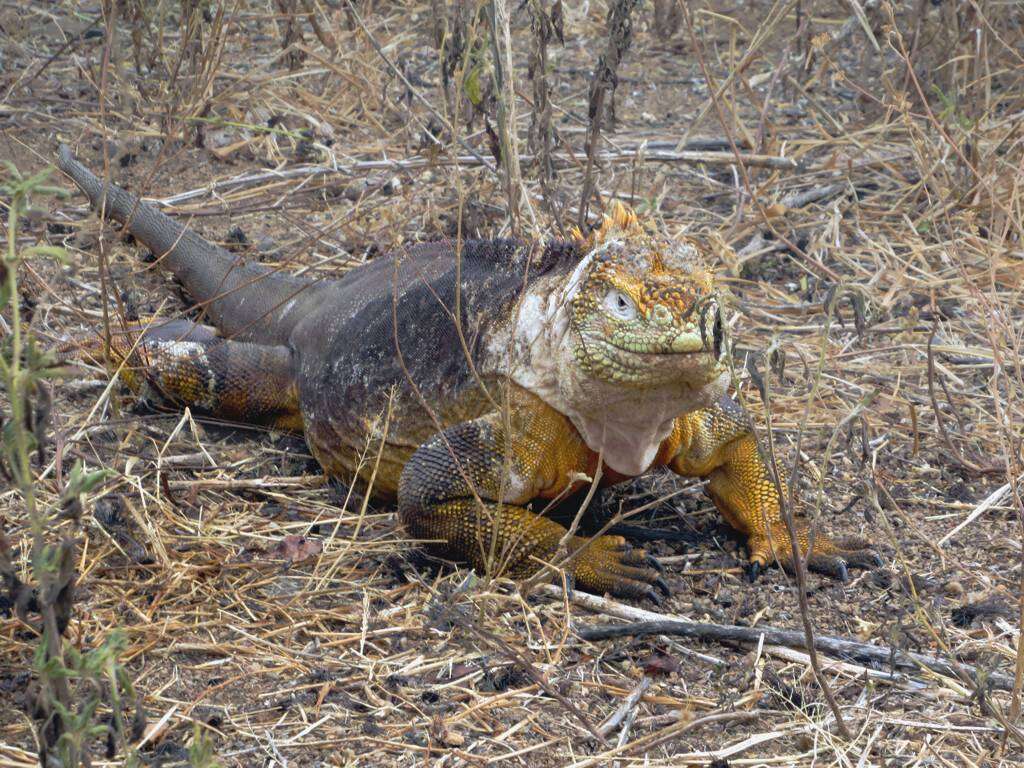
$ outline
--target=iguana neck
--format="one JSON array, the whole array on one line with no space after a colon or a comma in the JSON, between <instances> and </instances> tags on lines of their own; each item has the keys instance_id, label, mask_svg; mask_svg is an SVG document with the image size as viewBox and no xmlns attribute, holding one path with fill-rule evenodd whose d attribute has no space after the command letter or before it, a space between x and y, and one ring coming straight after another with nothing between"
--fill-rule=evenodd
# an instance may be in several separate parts
<instances>
[{"instance_id":1,"label":"iguana neck","mask_svg":"<svg viewBox=\"0 0 1024 768\"><path fill-rule=\"evenodd\" d=\"M506 372L512 380L570 419L590 449L602 456L605 464L620 474L631 476L642 474L651 464L662 442L671 432L675 419L685 413L707 406L725 392L725 377L709 386L694 388L683 382L640 388L586 377L580 370L574 355L568 301L577 277L574 273L543 276L531 284L518 307L518 312L493 334L487 349L493 366Z\"/></svg>"}]
</instances>

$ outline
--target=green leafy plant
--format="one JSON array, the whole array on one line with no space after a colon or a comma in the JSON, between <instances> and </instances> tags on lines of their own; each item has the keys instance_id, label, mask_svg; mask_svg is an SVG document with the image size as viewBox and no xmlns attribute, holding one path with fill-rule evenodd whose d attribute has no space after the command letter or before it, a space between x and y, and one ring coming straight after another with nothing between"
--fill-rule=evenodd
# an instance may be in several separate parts
<instances>
[{"instance_id":1,"label":"green leafy plant","mask_svg":"<svg viewBox=\"0 0 1024 768\"><path fill-rule=\"evenodd\" d=\"M0 193L7 206L6 247L0 261L0 312L10 320L0 325L0 382L7 399L7 411L0 413L0 475L20 494L31 536L30 573L34 588L22 582L16 570L9 541L0 533L0 578L19 617L38 631L40 640L35 656L36 688L32 713L37 723L40 765L78 766L90 764L91 746L105 734L107 757L112 757L140 733L144 722L129 675L118 661L124 649L124 639L116 630L94 649L82 651L64 640L64 633L70 621L75 589L75 541L67 530L81 518L83 496L99 488L109 475L107 469L88 470L80 461L73 466L55 504L42 504L37 493L37 469L45 460L51 404L50 381L63 373L53 356L39 347L26 329L18 286L18 267L29 258L48 257L64 261L65 250L47 244L18 248L19 227L37 197L63 194L62 190L46 183L50 170L24 177L13 164L5 163L0 172ZM133 728L127 728L123 716L126 706L134 706ZM125 765L137 765L137 756L128 753ZM38 614L41 620L33 624L31 614Z\"/></svg>"},{"instance_id":2,"label":"green leafy plant","mask_svg":"<svg viewBox=\"0 0 1024 768\"><path fill-rule=\"evenodd\" d=\"M188 749L189 763L192 768L220 768L220 763L216 761L213 742L198 723L194 723L193 737Z\"/></svg>"}]
</instances>

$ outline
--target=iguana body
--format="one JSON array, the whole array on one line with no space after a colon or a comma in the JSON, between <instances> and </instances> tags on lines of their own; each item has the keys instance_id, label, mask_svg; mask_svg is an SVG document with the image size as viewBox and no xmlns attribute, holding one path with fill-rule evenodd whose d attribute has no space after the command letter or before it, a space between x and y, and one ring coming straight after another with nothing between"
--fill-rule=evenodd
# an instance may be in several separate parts
<instances>
[{"instance_id":1,"label":"iguana body","mask_svg":"<svg viewBox=\"0 0 1024 768\"><path fill-rule=\"evenodd\" d=\"M377 497L397 498L399 516L413 536L428 541L440 554L521 577L569 552L566 571L582 589L653 598L664 587L653 560L615 536L603 536L587 544L547 517L532 511L585 485L599 473L602 484L615 483L664 465L683 475L706 477L711 495L728 523L747 536L751 562L755 568L791 557L788 534L780 519L776 487L762 462L746 416L725 394L727 376L722 362L721 327L712 278L696 245L659 238L622 207L590 236L536 248L509 240L419 244L382 256L332 281L293 279L264 266L245 264L113 185L105 185L62 148L59 164L107 215L122 222L176 276L216 328L177 321L151 326L140 337L114 346L125 357L131 347L143 363L124 372L132 387L217 416L301 431L325 471L348 482L360 477ZM818 533L808 563L817 569L845 578L846 564L868 566L877 556L857 542L843 546ZM806 551L806 526L800 525L800 539Z\"/></svg>"}]
</instances>

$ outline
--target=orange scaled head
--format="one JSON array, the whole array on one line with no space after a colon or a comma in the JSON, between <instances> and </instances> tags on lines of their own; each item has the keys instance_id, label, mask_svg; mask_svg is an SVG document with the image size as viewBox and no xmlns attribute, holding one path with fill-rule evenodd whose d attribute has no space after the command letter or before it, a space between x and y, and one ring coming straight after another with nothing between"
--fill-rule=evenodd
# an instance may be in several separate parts
<instances>
[{"instance_id":1,"label":"orange scaled head","mask_svg":"<svg viewBox=\"0 0 1024 768\"><path fill-rule=\"evenodd\" d=\"M592 377L637 386L659 386L672 379L700 387L722 374L723 326L714 281L701 246L690 239L669 239L643 224L633 211L616 202L610 216L605 216L600 226L585 236L577 229L573 232L583 256L564 289L575 339L574 356L585 373Z\"/></svg>"}]
</instances>

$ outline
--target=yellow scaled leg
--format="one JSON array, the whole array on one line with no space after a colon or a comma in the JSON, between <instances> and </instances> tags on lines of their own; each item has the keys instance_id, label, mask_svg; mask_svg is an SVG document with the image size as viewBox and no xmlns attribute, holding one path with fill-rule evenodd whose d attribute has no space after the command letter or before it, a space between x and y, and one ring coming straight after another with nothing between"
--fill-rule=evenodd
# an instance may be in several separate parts
<instances>
[{"instance_id":1,"label":"yellow scaled leg","mask_svg":"<svg viewBox=\"0 0 1024 768\"><path fill-rule=\"evenodd\" d=\"M422 445L404 466L398 492L398 514L408 530L442 556L468 561L479 570L521 578L556 560L567 528L526 508L529 500L550 498L580 482L579 474L594 470L586 465L591 455L566 419L535 397L520 390L507 415L498 412L451 426ZM641 549L631 549L620 536L602 536L592 540L574 535L566 541L567 554L576 554L565 568L569 580L583 590L626 597L648 597L657 602L669 591L661 577L658 564Z\"/></svg>"},{"instance_id":2,"label":"yellow scaled leg","mask_svg":"<svg viewBox=\"0 0 1024 768\"><path fill-rule=\"evenodd\" d=\"M730 399L725 398L715 407L688 414L679 419L674 437L677 442L676 453L669 466L681 474L708 478L708 491L724 518L734 529L746 535L752 578L767 564L777 562L789 570L792 565L793 551L787 527L782 520L778 492L760 453L746 414ZM803 520L795 520L795 530L800 551L806 558L809 569L844 580L848 577L848 567L869 568L882 563L867 541L857 538L835 540L821 532L816 532L812 539L809 524ZM788 493L785 477L780 479L781 493Z\"/></svg>"}]
</instances>

